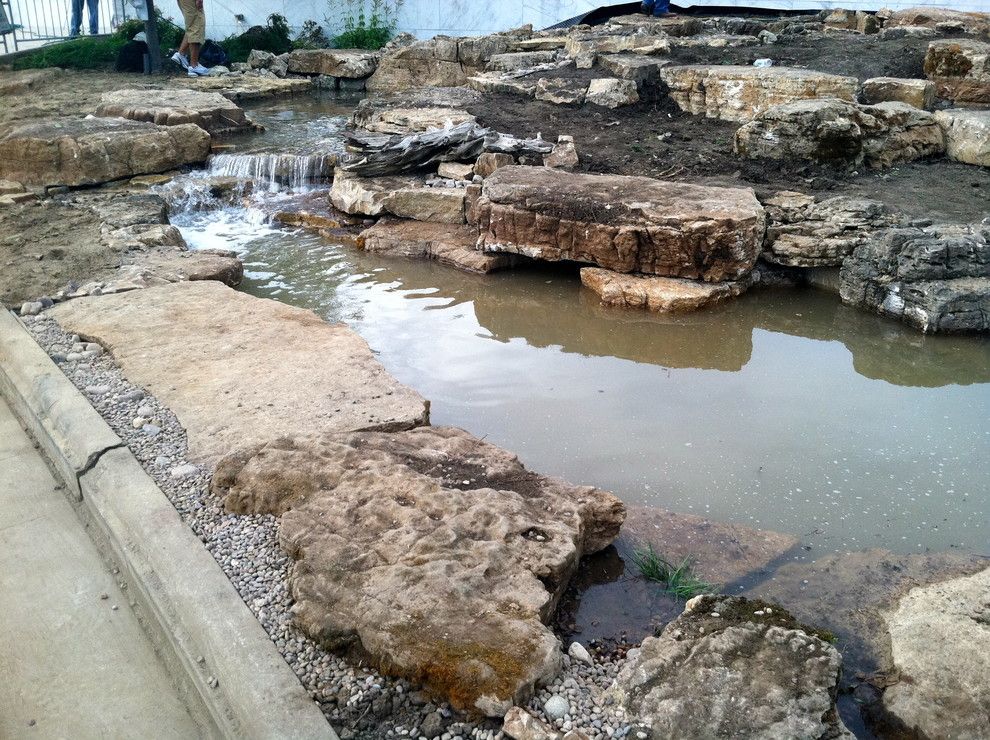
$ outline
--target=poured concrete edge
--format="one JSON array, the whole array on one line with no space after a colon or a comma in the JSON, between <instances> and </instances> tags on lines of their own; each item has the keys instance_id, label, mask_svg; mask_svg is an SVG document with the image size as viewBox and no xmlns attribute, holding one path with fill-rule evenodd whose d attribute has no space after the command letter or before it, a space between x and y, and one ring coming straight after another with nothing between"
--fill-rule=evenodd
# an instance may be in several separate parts
<instances>
[{"instance_id":1,"label":"poured concrete edge","mask_svg":"<svg viewBox=\"0 0 990 740\"><path fill-rule=\"evenodd\" d=\"M175 508L117 436L13 315L0 309L0 391L83 502L84 516L92 521L131 585L132 595L148 616L153 639L171 653L165 664L182 669L179 679L192 685L209 712L220 736L232 738L322 738L336 740L337 736L209 552L182 520Z\"/></svg>"}]
</instances>

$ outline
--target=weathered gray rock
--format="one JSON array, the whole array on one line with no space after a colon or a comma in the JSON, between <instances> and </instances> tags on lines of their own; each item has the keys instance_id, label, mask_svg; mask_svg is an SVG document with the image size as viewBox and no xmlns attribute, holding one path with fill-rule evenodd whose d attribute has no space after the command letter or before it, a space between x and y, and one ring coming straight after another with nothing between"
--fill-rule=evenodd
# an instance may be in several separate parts
<instances>
[{"instance_id":1,"label":"weathered gray rock","mask_svg":"<svg viewBox=\"0 0 990 740\"><path fill-rule=\"evenodd\" d=\"M668 66L661 69L660 76L669 89L670 96L682 110L724 120L746 122L774 106L807 99L834 98L851 101L855 100L859 86L857 78L839 76L810 70L782 67L759 68L748 66L724 66L691 65L687 66Z\"/></svg>"},{"instance_id":2,"label":"weathered gray rock","mask_svg":"<svg viewBox=\"0 0 990 740\"><path fill-rule=\"evenodd\" d=\"M579 158L573 137L568 135L560 135L551 153L543 156L544 166L565 169L574 169L579 163Z\"/></svg>"},{"instance_id":3,"label":"weathered gray rock","mask_svg":"<svg viewBox=\"0 0 990 740\"><path fill-rule=\"evenodd\" d=\"M196 90L217 92L235 102L265 99L311 92L314 88L314 82L311 78L297 77L281 79L285 73L276 67L284 62L283 55L276 59L270 71L260 71L251 75L231 75L219 77L204 76L195 78L181 78L177 84Z\"/></svg>"},{"instance_id":4,"label":"weathered gray rock","mask_svg":"<svg viewBox=\"0 0 990 740\"><path fill-rule=\"evenodd\" d=\"M474 172L482 178L487 178L499 169L508 166L515 164L515 160L510 154L485 152L478 157L474 166Z\"/></svg>"},{"instance_id":5,"label":"weathered gray rock","mask_svg":"<svg viewBox=\"0 0 990 740\"><path fill-rule=\"evenodd\" d=\"M210 135L197 125L156 126L150 123L114 118L88 118L84 119L61 119L18 126L0 140L0 177L38 186L68 186L93 185L143 174L157 173L205 161L210 152Z\"/></svg>"},{"instance_id":6,"label":"weathered gray rock","mask_svg":"<svg viewBox=\"0 0 990 740\"><path fill-rule=\"evenodd\" d=\"M990 167L990 110L971 110L949 109L935 113L936 120L943 130L946 141L946 152L949 158L962 163Z\"/></svg>"},{"instance_id":7,"label":"weathered gray rock","mask_svg":"<svg viewBox=\"0 0 990 740\"><path fill-rule=\"evenodd\" d=\"M990 613L990 568L976 574L932 585L915 588L902 598L896 608L884 614L891 641L893 663L900 680L887 688L883 696L883 707L910 731L921 737L975 740L985 737L990 717Z\"/></svg>"},{"instance_id":8,"label":"weathered gray rock","mask_svg":"<svg viewBox=\"0 0 990 740\"><path fill-rule=\"evenodd\" d=\"M105 93L96 112L98 116L122 118L170 126L185 124L195 124L212 135L221 135L251 130L253 125L242 108L218 93L178 89L152 90L141 89L128 89Z\"/></svg>"},{"instance_id":9,"label":"weathered gray rock","mask_svg":"<svg viewBox=\"0 0 990 740\"><path fill-rule=\"evenodd\" d=\"M703 596L690 600L683 614L665 627L661 636L644 640L639 653L620 672L611 691L633 718L651 727L655 737L755 738L785 740L851 738L834 709L842 658L833 646L806 631L782 607L735 597Z\"/></svg>"},{"instance_id":10,"label":"weathered gray rock","mask_svg":"<svg viewBox=\"0 0 990 740\"><path fill-rule=\"evenodd\" d=\"M653 56L628 53L610 54L601 56L598 61L602 68L616 77L636 82L639 86L658 83L660 76L660 70L669 64L669 60Z\"/></svg>"},{"instance_id":11,"label":"weathered gray rock","mask_svg":"<svg viewBox=\"0 0 990 740\"><path fill-rule=\"evenodd\" d=\"M287 59L287 68L290 73L312 75L325 75L339 78L360 79L369 77L376 71L380 54L377 52L359 49L322 49L304 50L300 49L290 52Z\"/></svg>"},{"instance_id":12,"label":"weathered gray rock","mask_svg":"<svg viewBox=\"0 0 990 740\"><path fill-rule=\"evenodd\" d=\"M932 41L925 56L924 69L926 76L936 84L938 95L959 104L990 104L990 43L963 39Z\"/></svg>"},{"instance_id":13,"label":"weathered gray rock","mask_svg":"<svg viewBox=\"0 0 990 740\"><path fill-rule=\"evenodd\" d=\"M426 41L416 41L407 45L387 50L382 54L376 71L367 82L367 90L375 92L391 92L420 87L456 87L466 84L467 78L481 72L493 56L509 52L512 44L519 40L519 34L508 33L460 39L446 36L436 36Z\"/></svg>"},{"instance_id":14,"label":"weathered gray rock","mask_svg":"<svg viewBox=\"0 0 990 740\"><path fill-rule=\"evenodd\" d=\"M555 62L558 52L551 50L535 50L504 53L492 55L489 59L486 67L488 71L507 72L515 72L528 69Z\"/></svg>"},{"instance_id":15,"label":"weathered gray rock","mask_svg":"<svg viewBox=\"0 0 990 740\"><path fill-rule=\"evenodd\" d=\"M948 225L925 228L905 228L888 230L858 247L844 263L840 275L840 294L844 303L865 308L903 321L926 333L990 330L990 227Z\"/></svg>"},{"instance_id":16,"label":"weathered gray rock","mask_svg":"<svg viewBox=\"0 0 990 740\"><path fill-rule=\"evenodd\" d=\"M463 109L432 108L387 108L378 110L362 118L361 127L369 131L387 134L405 134L421 132L457 125L466 122L476 123L476 118Z\"/></svg>"},{"instance_id":17,"label":"weathered gray rock","mask_svg":"<svg viewBox=\"0 0 990 740\"><path fill-rule=\"evenodd\" d=\"M751 270L762 247L766 215L751 190L699 186L640 177L577 174L544 167L508 166L485 178L482 195L470 213L470 220L480 225L486 251L517 253L549 261L570 260L589 263L620 272L634 272L715 281L735 279Z\"/></svg>"},{"instance_id":18,"label":"weathered gray rock","mask_svg":"<svg viewBox=\"0 0 990 740\"><path fill-rule=\"evenodd\" d=\"M546 625L581 556L609 545L625 517L623 504L611 494L589 487L578 487L526 471L516 457L459 429L425 427L400 434L364 433L285 438L236 451L219 463L211 486L232 512L281 514L279 534L282 547L296 562L290 577L295 619L304 632L331 649L361 653L389 673L412 678L457 707L500 717L560 669L561 645Z\"/></svg>"},{"instance_id":19,"label":"weathered gray rock","mask_svg":"<svg viewBox=\"0 0 990 740\"><path fill-rule=\"evenodd\" d=\"M591 79L585 98L586 102L612 109L637 103L640 99L636 82L628 79L608 78Z\"/></svg>"},{"instance_id":20,"label":"weathered gray rock","mask_svg":"<svg viewBox=\"0 0 990 740\"><path fill-rule=\"evenodd\" d=\"M886 102L901 102L923 110L932 110L935 104L936 92L934 83L927 80L895 78L889 77L876 77L864 81L860 97L863 103L870 105Z\"/></svg>"},{"instance_id":21,"label":"weathered gray rock","mask_svg":"<svg viewBox=\"0 0 990 740\"><path fill-rule=\"evenodd\" d=\"M824 267L837 267L860 245L877 236L879 231L900 224L902 219L881 202L842 195L817 201L814 197L795 192L783 191L763 200L768 216L768 224L763 259L782 266L807 268Z\"/></svg>"},{"instance_id":22,"label":"weathered gray rock","mask_svg":"<svg viewBox=\"0 0 990 740\"><path fill-rule=\"evenodd\" d=\"M276 55L268 51L253 49L249 54L246 62L250 69L269 69L276 60Z\"/></svg>"},{"instance_id":23,"label":"weathered gray rock","mask_svg":"<svg viewBox=\"0 0 990 740\"><path fill-rule=\"evenodd\" d=\"M831 99L801 101L770 107L737 131L734 141L735 150L739 155L751 158L784 159L808 159L816 162L855 167L865 164L872 167L888 167L896 163L937 155L945 151L944 135L933 114L903 103L892 102L869 106L841 100Z\"/></svg>"},{"instance_id":24,"label":"weathered gray rock","mask_svg":"<svg viewBox=\"0 0 990 740\"><path fill-rule=\"evenodd\" d=\"M738 296L749 287L751 280L746 277L736 281L712 283L674 278L624 274L600 268L581 268L580 275L582 284L598 294L603 305L625 308L638 308L660 313L681 313L699 310Z\"/></svg>"},{"instance_id":25,"label":"weathered gray rock","mask_svg":"<svg viewBox=\"0 0 990 740\"><path fill-rule=\"evenodd\" d=\"M589 84L585 81L560 78L541 78L536 84L534 95L535 99L558 105L580 105L584 103Z\"/></svg>"},{"instance_id":26,"label":"weathered gray rock","mask_svg":"<svg viewBox=\"0 0 990 740\"><path fill-rule=\"evenodd\" d=\"M359 235L358 246L368 252L389 256L435 260L443 264L466 271L483 274L512 267L516 259L514 255L504 255L479 252L476 247L479 236L477 228L467 225L453 226L444 224L383 218Z\"/></svg>"},{"instance_id":27,"label":"weathered gray rock","mask_svg":"<svg viewBox=\"0 0 990 740\"><path fill-rule=\"evenodd\" d=\"M889 28L906 26L916 28L928 28L933 30L944 28L946 24L958 24L965 33L985 35L990 32L990 14L985 13L956 11L945 7L915 7L909 9L894 11L885 22L885 27Z\"/></svg>"},{"instance_id":28,"label":"weathered gray rock","mask_svg":"<svg viewBox=\"0 0 990 740\"><path fill-rule=\"evenodd\" d=\"M473 90L483 93L494 93L514 95L530 98L534 96L537 84L526 78L517 79L505 76L501 73L487 73L480 75L475 75L467 78L466 84Z\"/></svg>"},{"instance_id":29,"label":"weathered gray rock","mask_svg":"<svg viewBox=\"0 0 990 740\"><path fill-rule=\"evenodd\" d=\"M315 433L369 429L406 429L428 421L428 402L387 374L362 338L342 324L330 325L311 312L242 293L215 282L187 282L115 295L71 300L50 310L66 330L91 338L107 348L130 381L149 390L174 413L187 433L191 462L212 462L236 448L307 429Z\"/></svg>"}]
</instances>

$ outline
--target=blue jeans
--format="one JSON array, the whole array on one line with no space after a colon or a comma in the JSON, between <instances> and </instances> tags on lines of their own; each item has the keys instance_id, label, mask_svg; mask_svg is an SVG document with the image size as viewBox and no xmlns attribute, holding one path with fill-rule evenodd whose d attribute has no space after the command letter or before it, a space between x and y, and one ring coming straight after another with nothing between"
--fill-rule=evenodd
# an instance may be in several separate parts
<instances>
[{"instance_id":1,"label":"blue jeans","mask_svg":"<svg viewBox=\"0 0 990 740\"><path fill-rule=\"evenodd\" d=\"M670 0L643 0L642 4L644 11L658 17L669 12Z\"/></svg>"},{"instance_id":2,"label":"blue jeans","mask_svg":"<svg viewBox=\"0 0 990 740\"><path fill-rule=\"evenodd\" d=\"M82 13L84 1L88 7L89 33L95 36L99 31L99 19L98 14L99 4L99 0L72 0L72 4L70 36L79 36L82 24Z\"/></svg>"}]
</instances>

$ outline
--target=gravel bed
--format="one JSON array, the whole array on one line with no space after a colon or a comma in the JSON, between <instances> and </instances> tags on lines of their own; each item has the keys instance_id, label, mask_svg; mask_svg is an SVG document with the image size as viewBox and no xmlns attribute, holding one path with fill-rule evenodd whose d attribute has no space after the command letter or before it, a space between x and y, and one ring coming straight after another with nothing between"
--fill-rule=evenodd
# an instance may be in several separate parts
<instances>
[{"instance_id":1,"label":"gravel bed","mask_svg":"<svg viewBox=\"0 0 990 740\"><path fill-rule=\"evenodd\" d=\"M28 330L119 435L176 508L181 517L206 546L343 740L397 737L450 740L472 738L503 738L500 721L471 719L430 698L407 681L385 677L367 667L351 664L324 650L293 626L288 581L291 560L278 546L278 519L269 515L234 515L225 511L220 500L208 493L212 470L188 461L186 434L174 414L144 390L129 383L108 353L97 344L81 342L78 336L64 332L55 320L43 314L21 318ZM631 729L604 694L619 669L619 661L598 657L591 664L565 655L562 675L532 698L526 709L562 731L579 730L594 740L625 737Z\"/></svg>"}]
</instances>

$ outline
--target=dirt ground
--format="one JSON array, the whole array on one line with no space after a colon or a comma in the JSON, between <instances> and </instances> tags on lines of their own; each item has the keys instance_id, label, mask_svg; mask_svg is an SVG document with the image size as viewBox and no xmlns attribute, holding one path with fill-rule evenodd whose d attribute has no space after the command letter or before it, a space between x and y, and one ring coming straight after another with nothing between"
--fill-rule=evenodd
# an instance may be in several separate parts
<instances>
[{"instance_id":1,"label":"dirt ground","mask_svg":"<svg viewBox=\"0 0 990 740\"><path fill-rule=\"evenodd\" d=\"M941 159L903 164L890 169L852 172L808 162L745 160L733 153L732 141L739 124L683 113L669 97L613 110L591 106L573 107L559 106L511 95L489 95L468 109L485 125L516 136L541 136L554 141L560 133L574 136L582 171L636 175L699 183L753 187L759 194L787 189L827 196L845 194L879 199L915 218L955 222L980 221L990 213L990 171ZM768 46L729 48L677 48L670 57L677 63L751 63L756 58L769 55L778 63L855 76L862 80L875 76L923 77L922 64L928 39L904 39L882 42L875 37L847 36L814 40L804 37ZM601 71L567 69L552 75L582 79L603 75Z\"/></svg>"}]
</instances>

